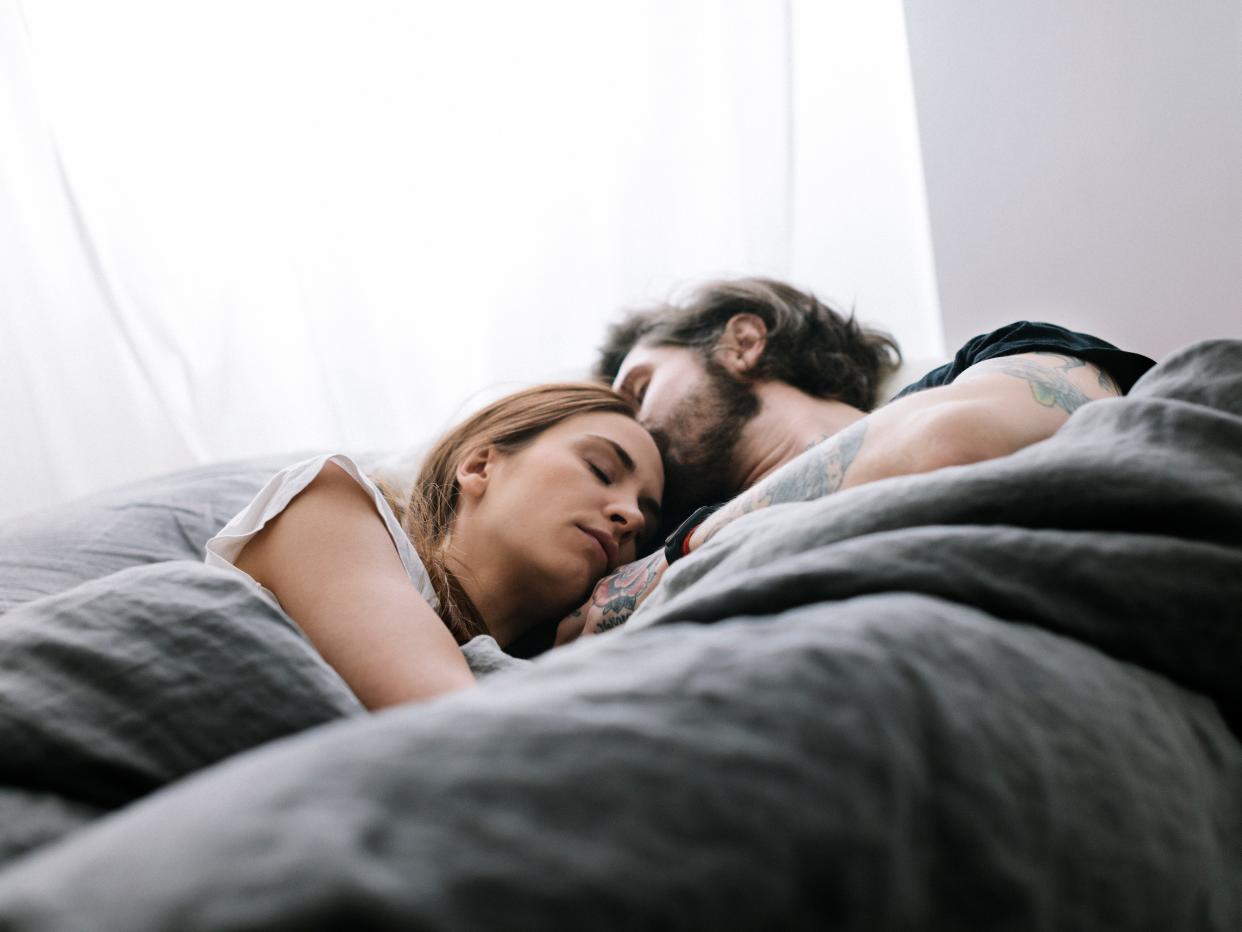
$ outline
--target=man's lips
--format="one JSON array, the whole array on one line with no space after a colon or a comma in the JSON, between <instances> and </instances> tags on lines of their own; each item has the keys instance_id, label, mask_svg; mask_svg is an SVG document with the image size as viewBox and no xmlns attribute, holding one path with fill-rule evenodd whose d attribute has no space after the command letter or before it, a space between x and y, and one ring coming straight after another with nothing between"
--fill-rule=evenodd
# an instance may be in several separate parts
<instances>
[{"instance_id":1,"label":"man's lips","mask_svg":"<svg viewBox=\"0 0 1242 932\"><path fill-rule=\"evenodd\" d=\"M618 548L611 536L605 532L590 528L578 526L581 531L596 541L599 546L605 561L605 572L611 572L617 564L618 554Z\"/></svg>"}]
</instances>

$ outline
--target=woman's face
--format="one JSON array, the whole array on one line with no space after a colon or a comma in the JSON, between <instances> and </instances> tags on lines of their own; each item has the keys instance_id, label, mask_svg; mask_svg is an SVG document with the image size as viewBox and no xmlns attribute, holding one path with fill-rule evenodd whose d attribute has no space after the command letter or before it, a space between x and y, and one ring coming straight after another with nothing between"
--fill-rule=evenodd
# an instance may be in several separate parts
<instances>
[{"instance_id":1,"label":"woman's face","mask_svg":"<svg viewBox=\"0 0 1242 932\"><path fill-rule=\"evenodd\" d=\"M473 540L486 542L476 552L490 552L489 576L502 563L510 598L523 599L526 608L547 618L559 616L583 603L596 582L617 567L636 559L638 542L651 536L659 526L658 506L663 490L663 468L657 447L648 432L631 418L611 412L576 415L551 427L517 452L494 454L486 467L486 481L469 480L462 485L462 496L470 500L469 510L462 509L458 520L469 520Z\"/></svg>"}]
</instances>

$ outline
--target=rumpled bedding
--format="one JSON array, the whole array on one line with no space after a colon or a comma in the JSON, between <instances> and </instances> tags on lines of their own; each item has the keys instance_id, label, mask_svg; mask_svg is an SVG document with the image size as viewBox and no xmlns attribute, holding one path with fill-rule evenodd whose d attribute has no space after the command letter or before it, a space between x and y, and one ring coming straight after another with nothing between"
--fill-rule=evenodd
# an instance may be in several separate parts
<instances>
[{"instance_id":1,"label":"rumpled bedding","mask_svg":"<svg viewBox=\"0 0 1242 932\"><path fill-rule=\"evenodd\" d=\"M643 929L1242 929L1242 374L1242 342L1210 341L1179 350L1142 378L1127 398L1087 404L1052 438L1006 459L881 482L810 503L774 507L739 520L676 567L626 627L522 663L499 663L493 644L479 647L499 669L471 691L367 716L280 611L237 581L198 563L147 561L40 596L29 584L0 621L0 806L0 928L190 930L386 928ZM21 564L0 527L0 569ZM21 526L29 549L43 545L34 520Z\"/></svg>"}]
</instances>

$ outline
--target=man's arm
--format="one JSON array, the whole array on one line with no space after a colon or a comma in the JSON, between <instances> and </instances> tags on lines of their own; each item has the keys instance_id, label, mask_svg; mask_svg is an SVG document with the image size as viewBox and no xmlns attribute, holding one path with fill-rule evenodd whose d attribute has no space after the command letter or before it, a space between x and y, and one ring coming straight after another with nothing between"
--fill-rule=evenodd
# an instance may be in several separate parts
<instances>
[{"instance_id":1,"label":"man's arm","mask_svg":"<svg viewBox=\"0 0 1242 932\"><path fill-rule=\"evenodd\" d=\"M698 549L735 518L774 504L817 499L843 489L894 476L912 474L1004 456L1051 436L1077 408L1088 401L1121 395L1117 383L1092 363L1052 353L1034 353L988 359L971 366L949 385L929 389L888 404L820 442L777 469L712 515L689 537L689 550ZM566 634L558 643L583 633L597 633L623 623L655 587L667 566L661 551L600 581L587 603L561 625Z\"/></svg>"},{"instance_id":2,"label":"man's arm","mask_svg":"<svg viewBox=\"0 0 1242 932\"><path fill-rule=\"evenodd\" d=\"M690 538L689 549L694 551L737 517L777 503L809 500L887 477L920 473L955 465L963 465L1004 456L1051 436L1079 406L1093 400L1120 395L1115 381L1093 364L1071 357L1047 353L1032 353L985 360L970 367L952 383L908 396L877 410L811 448L729 502L698 528Z\"/></svg>"},{"instance_id":3,"label":"man's arm","mask_svg":"<svg viewBox=\"0 0 1242 932\"><path fill-rule=\"evenodd\" d=\"M597 583L587 603L575 610L558 624L554 646L559 646L585 634L598 634L624 623L658 583L668 566L662 548L646 557L623 566Z\"/></svg>"}]
</instances>

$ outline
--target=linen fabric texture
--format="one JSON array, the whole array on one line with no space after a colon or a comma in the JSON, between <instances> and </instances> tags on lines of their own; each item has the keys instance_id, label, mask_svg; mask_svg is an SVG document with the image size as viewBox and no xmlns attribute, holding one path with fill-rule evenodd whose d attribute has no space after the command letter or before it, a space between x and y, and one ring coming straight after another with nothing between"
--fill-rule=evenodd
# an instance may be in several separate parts
<instances>
[{"instance_id":1,"label":"linen fabric texture","mask_svg":"<svg viewBox=\"0 0 1242 932\"><path fill-rule=\"evenodd\" d=\"M218 753L249 742L233 706L216 707L215 670L145 679L93 725L117 747L161 709L175 709L167 740L128 741L140 779L108 781L107 767L80 756L74 780L51 773L52 725L77 720L121 686L107 679L54 705L31 677L6 729L29 745L4 773L5 791L40 797L76 828L11 856L0 873L0 926L9 929L199 930L377 928L1206 929L1242 928L1242 683L1242 342L1213 340L1174 353L1137 381L1128 396L1083 405L1053 437L1004 459L878 482L809 503L776 506L738 520L676 566L626 626L487 677L479 688L370 716L357 713L274 605L228 573L192 562L109 575L0 618L2 656L41 650L32 630L65 617L61 636L81 658L65 675L89 676L95 653L121 650L106 634L162 646L211 660L195 631L263 653L244 678L272 717L325 720L209 764ZM190 623L214 601L223 607L207 625ZM205 749L178 735L217 735Z\"/></svg>"}]
</instances>

